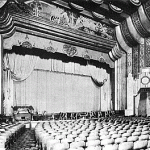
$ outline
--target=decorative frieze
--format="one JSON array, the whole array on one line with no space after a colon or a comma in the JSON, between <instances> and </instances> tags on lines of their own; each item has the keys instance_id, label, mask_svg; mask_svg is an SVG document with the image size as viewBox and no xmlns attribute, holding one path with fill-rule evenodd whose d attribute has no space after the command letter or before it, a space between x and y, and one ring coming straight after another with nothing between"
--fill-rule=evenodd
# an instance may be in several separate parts
<instances>
[{"instance_id":1,"label":"decorative frieze","mask_svg":"<svg viewBox=\"0 0 150 150\"><path fill-rule=\"evenodd\" d=\"M4 41L3 45L4 49L6 49L11 50L13 46L17 46L29 48L30 49L35 48L52 53L56 53L54 52L66 54L67 56L72 57L76 56L77 57L81 57L87 60L93 59L94 60L99 61L103 63L109 64L110 68L114 68L114 62L110 59L108 54L106 53L99 52L84 48L77 46L73 46L75 45L68 44L61 42L56 41L47 39L44 38L31 35L18 32L15 32L14 35L8 38L4 39Z\"/></svg>"},{"instance_id":2,"label":"decorative frieze","mask_svg":"<svg viewBox=\"0 0 150 150\"><path fill-rule=\"evenodd\" d=\"M80 30L89 34L102 36L102 37L110 39L113 39L113 35L114 29L106 25L88 18L81 15L59 7L54 5L43 2L42 1L34 0L33 2L29 1L26 2L31 9L32 7L33 15L37 17L41 17L46 20L56 24L60 25L77 30Z\"/></svg>"}]
</instances>

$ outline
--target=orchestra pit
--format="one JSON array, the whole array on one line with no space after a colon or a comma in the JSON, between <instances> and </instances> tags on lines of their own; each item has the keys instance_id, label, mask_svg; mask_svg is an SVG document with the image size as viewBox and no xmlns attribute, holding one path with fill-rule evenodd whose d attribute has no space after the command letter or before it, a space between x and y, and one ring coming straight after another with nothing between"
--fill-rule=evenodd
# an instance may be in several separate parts
<instances>
[{"instance_id":1,"label":"orchestra pit","mask_svg":"<svg viewBox=\"0 0 150 150\"><path fill-rule=\"evenodd\" d=\"M0 80L0 150L150 150L150 0L0 0Z\"/></svg>"}]
</instances>

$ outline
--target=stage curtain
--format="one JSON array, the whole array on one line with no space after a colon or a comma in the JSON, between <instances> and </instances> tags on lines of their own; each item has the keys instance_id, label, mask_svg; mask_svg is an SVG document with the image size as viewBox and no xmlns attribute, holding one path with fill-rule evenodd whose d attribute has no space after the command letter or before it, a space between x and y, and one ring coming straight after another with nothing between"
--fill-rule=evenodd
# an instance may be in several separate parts
<instances>
[{"instance_id":1,"label":"stage curtain","mask_svg":"<svg viewBox=\"0 0 150 150\"><path fill-rule=\"evenodd\" d=\"M43 59L39 58L37 63L35 67L35 69L42 70L44 70L56 72L66 73L73 74L81 75L90 76L88 67L83 65L77 64L79 63L71 62L63 62L62 60L52 59Z\"/></svg>"},{"instance_id":2,"label":"stage curtain","mask_svg":"<svg viewBox=\"0 0 150 150\"><path fill-rule=\"evenodd\" d=\"M5 54L4 59L4 64L6 69L7 67L10 71L12 76L12 79L16 81L20 81L24 80L29 77L29 76L32 72L34 69L36 63L39 57L38 57L31 55L19 55L14 53L10 54L6 53L8 54Z\"/></svg>"},{"instance_id":3,"label":"stage curtain","mask_svg":"<svg viewBox=\"0 0 150 150\"><path fill-rule=\"evenodd\" d=\"M98 68L95 66L88 64L87 65L88 70L89 68L89 73L91 77L93 82L98 86L102 86L104 83L105 82L107 81L107 75L106 70L102 68Z\"/></svg>"},{"instance_id":4,"label":"stage curtain","mask_svg":"<svg viewBox=\"0 0 150 150\"><path fill-rule=\"evenodd\" d=\"M100 88L99 88L92 82L90 77L88 76L84 76L71 74L63 73L53 72L42 70L34 70L29 77L25 80L21 82L15 82L14 80L14 105L31 105L33 106L35 111L38 111L39 114L42 114L45 110L47 113L60 112L73 112L98 111L100 108Z\"/></svg>"},{"instance_id":5,"label":"stage curtain","mask_svg":"<svg viewBox=\"0 0 150 150\"><path fill-rule=\"evenodd\" d=\"M6 71L4 68L3 75L3 98L4 96L3 103L3 107L4 105L3 110L5 115L8 116L12 114L13 98L13 81L12 79L10 70L6 69Z\"/></svg>"}]
</instances>

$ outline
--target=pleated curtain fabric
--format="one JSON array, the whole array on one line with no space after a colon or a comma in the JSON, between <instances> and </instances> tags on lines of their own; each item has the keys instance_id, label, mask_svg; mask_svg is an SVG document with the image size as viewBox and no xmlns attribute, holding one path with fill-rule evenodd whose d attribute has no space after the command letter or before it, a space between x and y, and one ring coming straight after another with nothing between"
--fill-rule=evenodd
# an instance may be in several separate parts
<instances>
[{"instance_id":1,"label":"pleated curtain fabric","mask_svg":"<svg viewBox=\"0 0 150 150\"><path fill-rule=\"evenodd\" d=\"M36 56L28 55L19 55L14 53L12 54L8 54L4 57L4 61L5 67L7 71L3 71L6 73L9 69L10 77L4 79L5 91L9 88L6 85L7 82L12 84L9 87L12 96L10 105L18 106L21 105L32 105L35 111L41 114L45 111L48 113L61 112L71 112L94 111L102 110L104 111L110 108L110 100L111 102L110 96L111 90L110 81L106 82L103 87L99 88L92 82L91 77L91 69L89 72L89 66L84 66L74 62L62 62L61 60L53 59L42 59ZM105 69L101 68L96 68L95 66L91 66L92 70L92 73L97 75L96 79L100 81L107 77L108 80L110 80L110 76ZM6 105L9 101L8 94L6 91L5 93ZM11 111L11 106L8 107L8 113L12 112Z\"/></svg>"}]
</instances>

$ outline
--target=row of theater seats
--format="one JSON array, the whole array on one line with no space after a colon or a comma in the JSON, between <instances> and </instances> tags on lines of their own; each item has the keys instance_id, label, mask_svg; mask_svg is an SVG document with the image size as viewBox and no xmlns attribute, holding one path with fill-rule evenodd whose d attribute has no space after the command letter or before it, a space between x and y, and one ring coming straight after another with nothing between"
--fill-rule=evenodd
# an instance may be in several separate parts
<instances>
[{"instance_id":1,"label":"row of theater seats","mask_svg":"<svg viewBox=\"0 0 150 150\"><path fill-rule=\"evenodd\" d=\"M91 111L89 112L62 112L58 113L46 114L46 113L42 115L33 115L33 120L37 121L40 120L74 120L83 118L84 119L98 119L102 117L110 117L115 115L115 111L103 111L105 112L99 111Z\"/></svg>"},{"instance_id":2,"label":"row of theater seats","mask_svg":"<svg viewBox=\"0 0 150 150\"><path fill-rule=\"evenodd\" d=\"M11 150L11 145L13 145L17 138L18 139L25 131L25 125L20 123L14 123L16 124L9 123L11 124L7 123L1 123L0 126L0 150Z\"/></svg>"},{"instance_id":3,"label":"row of theater seats","mask_svg":"<svg viewBox=\"0 0 150 150\"><path fill-rule=\"evenodd\" d=\"M89 120L64 120L44 122L39 122L35 128L35 136L39 146L41 150L150 150L150 118L146 118L146 119L133 117L127 118L123 117L119 117L119 118L105 118L101 121Z\"/></svg>"}]
</instances>

